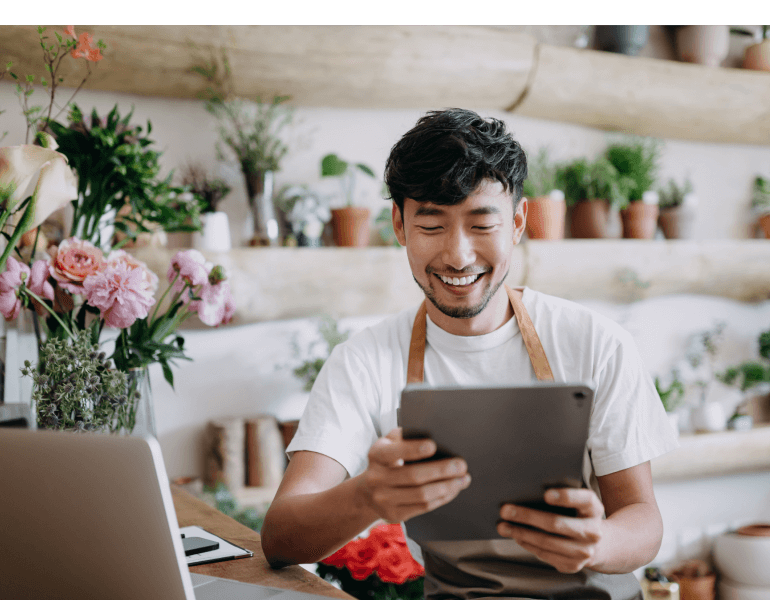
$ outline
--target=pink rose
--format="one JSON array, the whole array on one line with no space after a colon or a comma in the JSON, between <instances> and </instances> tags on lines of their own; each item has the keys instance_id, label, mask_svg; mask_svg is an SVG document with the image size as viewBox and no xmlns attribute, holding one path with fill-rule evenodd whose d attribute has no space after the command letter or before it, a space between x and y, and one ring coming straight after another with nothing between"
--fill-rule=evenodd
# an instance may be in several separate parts
<instances>
[{"instance_id":1,"label":"pink rose","mask_svg":"<svg viewBox=\"0 0 770 600\"><path fill-rule=\"evenodd\" d=\"M74 237L63 241L58 248L48 249L51 256L49 263L49 272L59 284L59 286L72 293L78 294L84 292L83 283L86 278L99 272L105 263L102 251L89 242Z\"/></svg>"},{"instance_id":2,"label":"pink rose","mask_svg":"<svg viewBox=\"0 0 770 600\"><path fill-rule=\"evenodd\" d=\"M155 302L154 295L150 286L144 278L142 269L132 268L122 261L116 261L107 264L103 270L86 278L83 285L88 304L99 309L106 326L123 329L131 326L137 319L147 317L150 308Z\"/></svg>"},{"instance_id":3,"label":"pink rose","mask_svg":"<svg viewBox=\"0 0 770 600\"><path fill-rule=\"evenodd\" d=\"M198 316L203 323L210 326L218 326L229 323L234 316L236 305L229 286L225 281L214 285L204 284L198 293L200 300L193 300L189 302L189 309L194 312L197 312Z\"/></svg>"},{"instance_id":4,"label":"pink rose","mask_svg":"<svg viewBox=\"0 0 770 600\"><path fill-rule=\"evenodd\" d=\"M142 273L142 278L154 295L158 288L159 280L156 274L148 268L146 264L138 260L124 250L117 250L110 253L107 259L108 264L119 262L123 263L131 269L139 269Z\"/></svg>"},{"instance_id":5,"label":"pink rose","mask_svg":"<svg viewBox=\"0 0 770 600\"><path fill-rule=\"evenodd\" d=\"M24 281L29 279L30 271L29 267L25 264L18 261L13 257L9 257L6 264L6 271L0 274L0 312L8 322L18 317L22 304L19 295L19 289Z\"/></svg>"}]
</instances>

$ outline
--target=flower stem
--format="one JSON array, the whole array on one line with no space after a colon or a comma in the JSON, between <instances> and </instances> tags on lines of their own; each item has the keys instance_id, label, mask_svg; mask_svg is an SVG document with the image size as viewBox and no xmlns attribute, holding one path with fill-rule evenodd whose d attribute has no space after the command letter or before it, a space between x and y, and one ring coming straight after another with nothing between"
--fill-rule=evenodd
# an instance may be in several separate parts
<instances>
[{"instance_id":1,"label":"flower stem","mask_svg":"<svg viewBox=\"0 0 770 600\"><path fill-rule=\"evenodd\" d=\"M27 294L34 299L38 301L58 322L71 339L75 339L72 333L65 323L61 319L56 312L51 309L45 302L45 301L33 292L26 287L24 293Z\"/></svg>"},{"instance_id":2,"label":"flower stem","mask_svg":"<svg viewBox=\"0 0 770 600\"><path fill-rule=\"evenodd\" d=\"M161 305L169 292L173 287L179 277L179 272L177 272L173 280L163 294L157 303L149 324L154 323L156 316Z\"/></svg>"}]
</instances>

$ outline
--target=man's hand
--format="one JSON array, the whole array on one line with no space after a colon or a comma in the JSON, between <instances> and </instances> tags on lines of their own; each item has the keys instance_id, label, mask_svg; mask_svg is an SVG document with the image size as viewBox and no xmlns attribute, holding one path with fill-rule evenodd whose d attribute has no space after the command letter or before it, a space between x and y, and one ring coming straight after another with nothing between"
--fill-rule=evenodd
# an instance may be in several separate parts
<instances>
[{"instance_id":1,"label":"man's hand","mask_svg":"<svg viewBox=\"0 0 770 600\"><path fill-rule=\"evenodd\" d=\"M587 489L561 488L546 492L545 501L553 506L570 507L577 509L578 517L569 517L509 504L503 505L500 511L500 517L505 521L498 524L498 534L513 539L522 547L563 573L575 573L586 567L590 568L600 560L605 527L604 508L595 491ZM544 531L536 531L516 525L522 523Z\"/></svg>"},{"instance_id":2,"label":"man's hand","mask_svg":"<svg viewBox=\"0 0 770 600\"><path fill-rule=\"evenodd\" d=\"M435 442L426 439L414 440L404 440L400 428L396 428L373 444L368 454L369 465L362 477L360 489L367 504L384 520L397 523L430 511L449 502L470 485L470 477L467 473L467 464L461 458L452 458L414 464L409 463L434 456L437 448Z\"/></svg>"}]
</instances>

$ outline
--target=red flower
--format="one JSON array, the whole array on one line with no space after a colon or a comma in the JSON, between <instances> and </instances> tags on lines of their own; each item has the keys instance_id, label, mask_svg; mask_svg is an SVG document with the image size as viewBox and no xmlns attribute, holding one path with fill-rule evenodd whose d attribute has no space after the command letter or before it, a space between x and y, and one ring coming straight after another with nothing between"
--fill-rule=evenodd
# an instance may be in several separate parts
<instances>
[{"instance_id":1,"label":"red flower","mask_svg":"<svg viewBox=\"0 0 770 600\"><path fill-rule=\"evenodd\" d=\"M74 58L84 58L91 62L99 62L103 57L99 48L94 48L92 35L84 31L79 37L76 47L72 49L71 54Z\"/></svg>"},{"instance_id":2,"label":"red flower","mask_svg":"<svg viewBox=\"0 0 770 600\"><path fill-rule=\"evenodd\" d=\"M65 26L64 31L65 34L74 38L76 37L73 25L67 25L69 26Z\"/></svg>"},{"instance_id":3,"label":"red flower","mask_svg":"<svg viewBox=\"0 0 770 600\"><path fill-rule=\"evenodd\" d=\"M353 578L362 581L366 579L377 569L379 560L378 555L378 549L366 539L360 539L349 543L352 547L348 558L347 567Z\"/></svg>"},{"instance_id":4,"label":"red flower","mask_svg":"<svg viewBox=\"0 0 770 600\"><path fill-rule=\"evenodd\" d=\"M338 551L321 561L322 563L339 568L346 568L350 551L352 542L342 547Z\"/></svg>"}]
</instances>

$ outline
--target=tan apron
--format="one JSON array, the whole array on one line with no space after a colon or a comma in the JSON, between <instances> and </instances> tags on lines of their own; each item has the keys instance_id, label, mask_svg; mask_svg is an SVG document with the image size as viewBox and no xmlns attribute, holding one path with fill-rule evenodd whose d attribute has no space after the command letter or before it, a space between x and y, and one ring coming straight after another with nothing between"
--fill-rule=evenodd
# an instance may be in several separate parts
<instances>
[{"instance_id":1,"label":"tan apron","mask_svg":"<svg viewBox=\"0 0 770 600\"><path fill-rule=\"evenodd\" d=\"M585 569L575 574L563 574L520 547L512 540L501 538L497 540L477 541L430 542L421 546L425 569L425 597L430 600L500 598L535 599L642 600L640 585L633 574L607 575ZM539 381L554 381L553 374L537 333L522 301L522 293L505 286L533 368ZM422 383L424 378L424 357L426 341L427 309L425 300L416 314L412 332L407 370L407 383Z\"/></svg>"}]
</instances>

